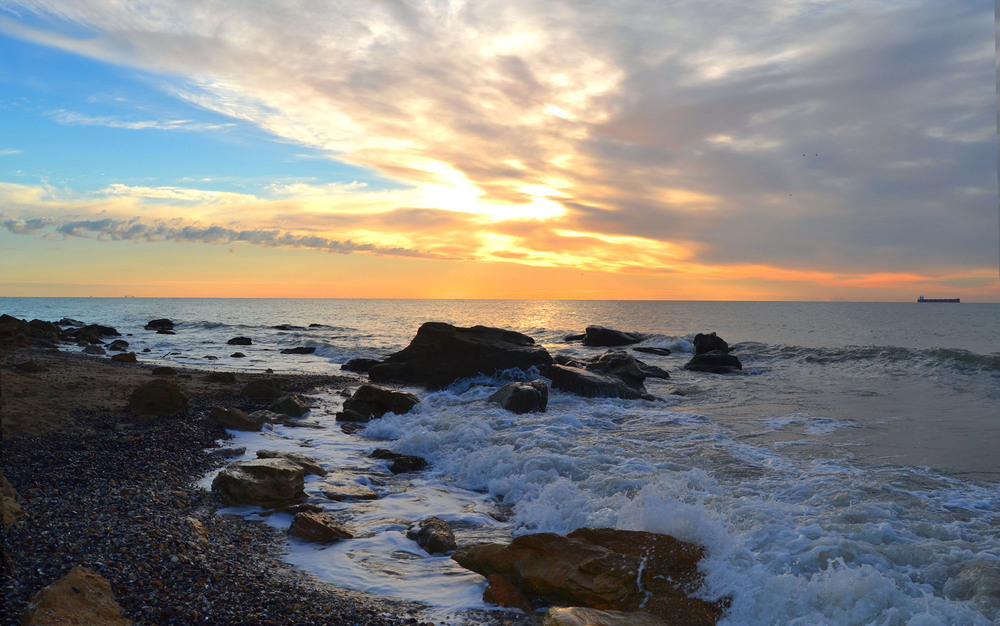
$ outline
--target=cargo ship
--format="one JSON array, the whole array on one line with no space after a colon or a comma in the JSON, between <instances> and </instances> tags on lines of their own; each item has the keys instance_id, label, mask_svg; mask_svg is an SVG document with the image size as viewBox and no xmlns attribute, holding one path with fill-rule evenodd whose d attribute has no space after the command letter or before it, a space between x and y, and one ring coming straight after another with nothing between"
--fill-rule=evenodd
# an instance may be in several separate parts
<instances>
[{"instance_id":1,"label":"cargo ship","mask_svg":"<svg viewBox=\"0 0 1000 626\"><path fill-rule=\"evenodd\" d=\"M960 298L945 298L941 299L931 298L924 298L923 296L919 296L917 302L940 303L960 303Z\"/></svg>"}]
</instances>

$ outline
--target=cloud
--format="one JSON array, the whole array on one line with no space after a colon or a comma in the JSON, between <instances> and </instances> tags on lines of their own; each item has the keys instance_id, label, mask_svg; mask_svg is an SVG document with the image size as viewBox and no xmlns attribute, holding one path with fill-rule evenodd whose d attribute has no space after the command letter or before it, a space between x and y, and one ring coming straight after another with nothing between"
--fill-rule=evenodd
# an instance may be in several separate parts
<instances>
[{"instance_id":1,"label":"cloud","mask_svg":"<svg viewBox=\"0 0 1000 626\"><path fill-rule=\"evenodd\" d=\"M130 121L104 116L92 116L64 110L56 110L49 113L49 116L60 124L69 125L102 126L112 128L135 130L179 130L195 132L199 131L218 130L233 127L234 123L220 124L211 124L182 119L178 120L154 120Z\"/></svg>"},{"instance_id":2,"label":"cloud","mask_svg":"<svg viewBox=\"0 0 1000 626\"><path fill-rule=\"evenodd\" d=\"M23 150L17 149L0 149L0 156L9 156L21 154L23 153Z\"/></svg>"},{"instance_id":3,"label":"cloud","mask_svg":"<svg viewBox=\"0 0 1000 626\"><path fill-rule=\"evenodd\" d=\"M994 10L992 2L756 2L592 3L575 1L247 3L204 2L195 8L163 0L138 4L87 0L21 0L8 5L32 14L42 27L21 29L20 35L89 56L169 76L164 88L179 98L406 184L407 191L377 197L362 189L304 187L264 197L201 194L187 190L107 190L88 205L100 211L110 205L153 211L165 219L198 205L209 223L270 222L290 231L340 227L353 229L350 241L406 243L402 247L529 263L591 263L588 267L677 269L678 255L701 266L776 266L822 272L978 270L995 262L997 205ZM184 120L153 122L90 117L57 110L57 121L134 128L198 129ZM527 219L533 233L513 232ZM60 34L84 29L87 38Z\"/></svg>"}]
</instances>

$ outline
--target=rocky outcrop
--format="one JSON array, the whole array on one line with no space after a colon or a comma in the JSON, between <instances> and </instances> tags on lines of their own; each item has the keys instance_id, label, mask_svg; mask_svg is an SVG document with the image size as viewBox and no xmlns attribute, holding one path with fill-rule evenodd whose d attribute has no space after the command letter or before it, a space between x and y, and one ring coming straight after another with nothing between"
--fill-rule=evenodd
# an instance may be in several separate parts
<instances>
[{"instance_id":1,"label":"rocky outcrop","mask_svg":"<svg viewBox=\"0 0 1000 626\"><path fill-rule=\"evenodd\" d=\"M729 348L728 343L720 337L714 332L706 334L698 333L692 342L695 348L695 354L698 355L716 351L724 353L729 353Z\"/></svg>"},{"instance_id":2,"label":"rocky outcrop","mask_svg":"<svg viewBox=\"0 0 1000 626\"><path fill-rule=\"evenodd\" d=\"M62 624L76 626L122 626L134 623L123 616L109 582L99 574L85 567L77 566L72 569L64 576L41 590L31 598L22 620L23 625Z\"/></svg>"},{"instance_id":3,"label":"rocky outcrop","mask_svg":"<svg viewBox=\"0 0 1000 626\"><path fill-rule=\"evenodd\" d=\"M459 548L452 558L461 565L485 576L500 575L529 596L538 597L555 604L625 611L633 611L640 608L670 623L702 625L714 624L722 614L724 603L711 603L688 595L700 586L701 578L697 568L704 552L701 547L666 536L645 532L608 529L579 529L565 536L547 533L518 536L509 544L480 544Z\"/></svg>"},{"instance_id":4,"label":"rocky outcrop","mask_svg":"<svg viewBox=\"0 0 1000 626\"><path fill-rule=\"evenodd\" d=\"M327 514L319 512L304 511L295 514L291 525L288 531L290 535L309 541L324 543L328 543L345 539L352 539L353 535L336 522L334 518Z\"/></svg>"},{"instance_id":5,"label":"rocky outcrop","mask_svg":"<svg viewBox=\"0 0 1000 626\"><path fill-rule=\"evenodd\" d=\"M534 380L529 382L513 382L507 384L487 398L487 401L499 404L503 408L516 414L522 414L530 412L544 412L547 406L548 398L548 384L542 380Z\"/></svg>"},{"instance_id":6,"label":"rocky outcrop","mask_svg":"<svg viewBox=\"0 0 1000 626\"><path fill-rule=\"evenodd\" d=\"M684 365L684 369L692 371L705 372L719 374L726 374L742 370L742 364L738 358L734 355L719 351L714 351L696 355Z\"/></svg>"},{"instance_id":7,"label":"rocky outcrop","mask_svg":"<svg viewBox=\"0 0 1000 626\"><path fill-rule=\"evenodd\" d=\"M327 476L328 471L324 468L313 458L305 454L291 451L265 450L258 450L256 454L258 458L280 458L288 460L299 465L305 470L307 475Z\"/></svg>"},{"instance_id":8,"label":"rocky outcrop","mask_svg":"<svg viewBox=\"0 0 1000 626\"><path fill-rule=\"evenodd\" d=\"M569 392L585 397L635 399L643 398L646 394L628 386L618 378L601 374L577 367L558 365L553 365L550 370L550 374L553 388Z\"/></svg>"},{"instance_id":9,"label":"rocky outcrop","mask_svg":"<svg viewBox=\"0 0 1000 626\"><path fill-rule=\"evenodd\" d=\"M407 537L413 540L429 554L443 554L455 550L457 546L454 535L448 523L439 517L428 517L413 523L408 526L406 533Z\"/></svg>"},{"instance_id":10,"label":"rocky outcrop","mask_svg":"<svg viewBox=\"0 0 1000 626\"><path fill-rule=\"evenodd\" d=\"M427 462L424 458L413 455L406 455L398 453L385 449L376 449L368 456L371 458L391 461L389 468L390 472L394 474L416 471L423 469L427 466Z\"/></svg>"},{"instance_id":11,"label":"rocky outcrop","mask_svg":"<svg viewBox=\"0 0 1000 626\"><path fill-rule=\"evenodd\" d=\"M169 319L163 318L149 321L145 326L145 330L152 330L156 331L165 330L173 330L175 326L174 322Z\"/></svg>"},{"instance_id":12,"label":"rocky outcrop","mask_svg":"<svg viewBox=\"0 0 1000 626\"><path fill-rule=\"evenodd\" d=\"M621 331L601 326L592 325L585 328L585 334L583 338L583 344L587 346L598 347L615 347L629 345L641 342L643 338L639 333Z\"/></svg>"},{"instance_id":13,"label":"rocky outcrop","mask_svg":"<svg viewBox=\"0 0 1000 626\"><path fill-rule=\"evenodd\" d=\"M336 417L337 421L367 422L373 419L380 418L389 412L401 415L409 412L419 401L416 395L380 386L366 384L358 388L351 397L345 400L342 411L337 413Z\"/></svg>"},{"instance_id":14,"label":"rocky outcrop","mask_svg":"<svg viewBox=\"0 0 1000 626\"><path fill-rule=\"evenodd\" d=\"M509 330L482 326L464 328L438 322L427 322L419 328L416 335L408 346L368 370L369 378L374 382L397 381L413 383L434 389L442 388L459 379L483 374L489 376L515 367L525 372L534 366L544 376L552 362L551 356L529 336Z\"/></svg>"},{"instance_id":15,"label":"rocky outcrop","mask_svg":"<svg viewBox=\"0 0 1000 626\"><path fill-rule=\"evenodd\" d=\"M252 338L240 336L229 339L227 342L228 345L252 345Z\"/></svg>"},{"instance_id":16,"label":"rocky outcrop","mask_svg":"<svg viewBox=\"0 0 1000 626\"><path fill-rule=\"evenodd\" d=\"M365 358L356 358L348 361L341 366L341 370L359 373L367 373L371 367L380 363L379 359Z\"/></svg>"},{"instance_id":17,"label":"rocky outcrop","mask_svg":"<svg viewBox=\"0 0 1000 626\"><path fill-rule=\"evenodd\" d=\"M132 413L138 416L165 416L182 412L188 409L188 401L176 383L164 378L157 378L141 385L133 391L129 399L129 408Z\"/></svg>"},{"instance_id":18,"label":"rocky outcrop","mask_svg":"<svg viewBox=\"0 0 1000 626\"><path fill-rule=\"evenodd\" d=\"M301 417L309 412L310 408L301 397L296 394L289 394L280 397L268 406L268 410L273 412L278 413L292 417Z\"/></svg>"},{"instance_id":19,"label":"rocky outcrop","mask_svg":"<svg viewBox=\"0 0 1000 626\"><path fill-rule=\"evenodd\" d=\"M264 422L259 422L243 411L237 408L226 408L219 406L215 406L207 417L208 421L215 423L229 429L245 431L260 431Z\"/></svg>"},{"instance_id":20,"label":"rocky outcrop","mask_svg":"<svg viewBox=\"0 0 1000 626\"><path fill-rule=\"evenodd\" d=\"M212 490L219 492L225 502L230 505L241 505L245 504L274 507L290 504L302 499L304 495L304 477L307 471L299 464L283 458L254 459L232 463L221 471L212 482Z\"/></svg>"}]
</instances>

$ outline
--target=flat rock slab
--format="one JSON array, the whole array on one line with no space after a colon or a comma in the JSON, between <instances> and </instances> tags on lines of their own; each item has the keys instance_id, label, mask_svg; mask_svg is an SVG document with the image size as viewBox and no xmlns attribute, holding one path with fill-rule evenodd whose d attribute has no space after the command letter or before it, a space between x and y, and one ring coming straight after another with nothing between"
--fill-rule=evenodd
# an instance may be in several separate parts
<instances>
[{"instance_id":1,"label":"flat rock slab","mask_svg":"<svg viewBox=\"0 0 1000 626\"><path fill-rule=\"evenodd\" d=\"M378 498L378 493L372 488L358 482L353 475L341 472L329 474L319 486L321 493L330 500L338 501L353 500L374 500Z\"/></svg>"},{"instance_id":2,"label":"flat rock slab","mask_svg":"<svg viewBox=\"0 0 1000 626\"><path fill-rule=\"evenodd\" d=\"M301 465L281 458L257 459L234 462L222 470L213 481L211 490L220 492L226 504L235 505L248 504L269 507L274 507L292 503L304 497L304 478L306 471Z\"/></svg>"}]
</instances>

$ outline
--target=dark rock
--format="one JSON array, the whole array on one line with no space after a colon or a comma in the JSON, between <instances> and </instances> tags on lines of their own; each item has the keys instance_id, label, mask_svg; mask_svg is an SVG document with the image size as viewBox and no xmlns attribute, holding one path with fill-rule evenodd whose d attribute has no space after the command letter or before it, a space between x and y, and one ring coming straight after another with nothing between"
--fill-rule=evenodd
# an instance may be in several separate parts
<instances>
[{"instance_id":1,"label":"dark rock","mask_svg":"<svg viewBox=\"0 0 1000 626\"><path fill-rule=\"evenodd\" d=\"M426 460L422 457L411 455L405 455L384 449L377 449L368 456L372 458L392 461L389 469L391 473L396 474L424 469L427 464Z\"/></svg>"},{"instance_id":2,"label":"dark rock","mask_svg":"<svg viewBox=\"0 0 1000 626\"><path fill-rule=\"evenodd\" d=\"M284 380L273 378L266 379L256 379L252 380L245 385L242 390L243 394L251 398L263 400L276 400L282 396L284 384Z\"/></svg>"},{"instance_id":3,"label":"dark rock","mask_svg":"<svg viewBox=\"0 0 1000 626\"><path fill-rule=\"evenodd\" d=\"M258 459L234 462L222 470L213 481L212 490L220 493L226 503L230 505L250 504L268 507L281 506L302 499L304 495L304 478L306 471L302 466L289 460L280 458Z\"/></svg>"},{"instance_id":4,"label":"dark rock","mask_svg":"<svg viewBox=\"0 0 1000 626\"><path fill-rule=\"evenodd\" d=\"M635 358L623 350L612 350L604 353L591 363L587 365L586 369L595 372L620 379L627 386L645 394L643 383L646 377Z\"/></svg>"},{"instance_id":5,"label":"dark rock","mask_svg":"<svg viewBox=\"0 0 1000 626\"><path fill-rule=\"evenodd\" d=\"M246 453L246 448L242 445L237 447L228 447L216 448L209 451L210 455L221 457L230 457L241 456Z\"/></svg>"},{"instance_id":6,"label":"dark rock","mask_svg":"<svg viewBox=\"0 0 1000 626\"><path fill-rule=\"evenodd\" d=\"M582 368L586 368L587 363L570 356L562 354L558 354L553 357L555 363L561 365Z\"/></svg>"},{"instance_id":7,"label":"dark rock","mask_svg":"<svg viewBox=\"0 0 1000 626\"><path fill-rule=\"evenodd\" d=\"M244 337L234 337L227 341L227 345L252 345L252 339L248 337Z\"/></svg>"},{"instance_id":8,"label":"dark rock","mask_svg":"<svg viewBox=\"0 0 1000 626\"><path fill-rule=\"evenodd\" d=\"M142 350L142 352L146 353L151 352L151 349L147 347Z\"/></svg>"},{"instance_id":9,"label":"dark rock","mask_svg":"<svg viewBox=\"0 0 1000 626\"><path fill-rule=\"evenodd\" d=\"M133 414L140 416L162 416L175 414L187 410L188 404L187 398L182 394L177 384L167 379L157 378L141 385L132 392L129 401L129 408Z\"/></svg>"},{"instance_id":10,"label":"dark rock","mask_svg":"<svg viewBox=\"0 0 1000 626\"><path fill-rule=\"evenodd\" d=\"M95 344L92 344L85 347L83 351L85 354L96 355L105 355L106 353L105 349L99 345Z\"/></svg>"},{"instance_id":11,"label":"dark rock","mask_svg":"<svg viewBox=\"0 0 1000 626\"><path fill-rule=\"evenodd\" d=\"M529 336L509 330L480 326L464 328L438 322L427 322L420 327L408 347L386 358L382 363L372 367L368 373L371 380L376 382L401 381L419 384L429 388L443 388L458 379L484 374L492 377L498 372L514 368L526 371L533 367L546 376L552 357Z\"/></svg>"},{"instance_id":12,"label":"dark rock","mask_svg":"<svg viewBox=\"0 0 1000 626\"><path fill-rule=\"evenodd\" d=\"M542 380L534 380L529 382L512 382L507 384L487 398L487 402L495 402L505 409L516 414L522 414L530 412L544 412L547 406L548 396L548 384Z\"/></svg>"},{"instance_id":13,"label":"dark rock","mask_svg":"<svg viewBox=\"0 0 1000 626\"><path fill-rule=\"evenodd\" d=\"M344 401L344 410L338 413L336 419L340 421L367 422L372 419L380 418L386 413L404 414L410 411L420 400L414 395L409 393L374 385L365 384L358 388L351 397Z\"/></svg>"},{"instance_id":14,"label":"dark rock","mask_svg":"<svg viewBox=\"0 0 1000 626\"><path fill-rule=\"evenodd\" d=\"M313 354L317 348L314 346L300 346L298 347L283 349L279 352L282 354L299 355Z\"/></svg>"},{"instance_id":15,"label":"dark rock","mask_svg":"<svg viewBox=\"0 0 1000 626\"><path fill-rule=\"evenodd\" d=\"M632 388L626 385L620 379L579 368L559 365L553 365L550 370L553 388L559 389L585 397L636 399L644 397L645 393Z\"/></svg>"},{"instance_id":16,"label":"dark rock","mask_svg":"<svg viewBox=\"0 0 1000 626\"><path fill-rule=\"evenodd\" d=\"M657 366L650 365L636 359L637 364L644 375L648 378L669 379L670 377L668 372L664 369Z\"/></svg>"},{"instance_id":17,"label":"dark rock","mask_svg":"<svg viewBox=\"0 0 1000 626\"><path fill-rule=\"evenodd\" d=\"M329 472L324 468L313 458L307 455L301 453L289 451L267 450L258 450L256 454L258 458L280 458L288 460L301 466L305 470L307 475L326 476Z\"/></svg>"},{"instance_id":18,"label":"dark rock","mask_svg":"<svg viewBox=\"0 0 1000 626\"><path fill-rule=\"evenodd\" d=\"M380 363L380 361L376 359L366 358L356 358L350 360L342 365L341 370L359 373L367 373L370 368Z\"/></svg>"},{"instance_id":19,"label":"dark rock","mask_svg":"<svg viewBox=\"0 0 1000 626\"><path fill-rule=\"evenodd\" d=\"M231 384L237 382L237 378L235 374L231 372L211 372L205 376L205 380L211 382ZM277 394L280 395L280 388ZM247 393L251 397L255 397L252 395Z\"/></svg>"},{"instance_id":20,"label":"dark rock","mask_svg":"<svg viewBox=\"0 0 1000 626\"><path fill-rule=\"evenodd\" d=\"M129 352L125 353L121 353L110 356L112 361L128 363L134 363L138 362L137 355L133 352Z\"/></svg>"},{"instance_id":21,"label":"dark rock","mask_svg":"<svg viewBox=\"0 0 1000 626\"><path fill-rule=\"evenodd\" d=\"M288 331L297 330L305 330L305 328L301 326L297 326L285 324L278 325L271 327L278 330Z\"/></svg>"},{"instance_id":22,"label":"dark rock","mask_svg":"<svg viewBox=\"0 0 1000 626\"><path fill-rule=\"evenodd\" d=\"M219 357L214 355L206 355L201 358L203 358L207 360L218 360Z\"/></svg>"},{"instance_id":23,"label":"dark rock","mask_svg":"<svg viewBox=\"0 0 1000 626\"><path fill-rule=\"evenodd\" d=\"M575 334L564 337L564 341L570 342L581 341L585 339L586 335L584 332L579 334Z\"/></svg>"},{"instance_id":24,"label":"dark rock","mask_svg":"<svg viewBox=\"0 0 1000 626\"><path fill-rule=\"evenodd\" d=\"M162 376L167 377L176 376L177 373L175 369L167 366L159 366L151 369L151 374L155 376Z\"/></svg>"},{"instance_id":25,"label":"dark rock","mask_svg":"<svg viewBox=\"0 0 1000 626\"><path fill-rule=\"evenodd\" d=\"M84 326L73 332L83 335L97 335L98 337L111 336L122 336L115 328L96 324L89 324L91 325Z\"/></svg>"},{"instance_id":26,"label":"dark rock","mask_svg":"<svg viewBox=\"0 0 1000 626\"><path fill-rule=\"evenodd\" d=\"M530 596L538 596L552 603L627 611L642 609L670 623L701 625L713 624L721 617L725 602L711 603L688 594L696 591L703 580L697 566L705 553L699 546L677 540L669 536L637 531L606 529L579 529L566 536L544 533L518 536L509 544L481 544L459 548L452 558L464 567L486 576L499 574Z\"/></svg>"},{"instance_id":27,"label":"dark rock","mask_svg":"<svg viewBox=\"0 0 1000 626\"><path fill-rule=\"evenodd\" d=\"M598 347L614 347L634 344L642 341L643 337L638 333L621 331L600 326L592 326L587 327L583 341L584 345Z\"/></svg>"},{"instance_id":28,"label":"dark rock","mask_svg":"<svg viewBox=\"0 0 1000 626\"><path fill-rule=\"evenodd\" d=\"M84 322L73 319L72 318L64 317L57 322L55 322L61 326L67 326L80 327L84 326Z\"/></svg>"},{"instance_id":29,"label":"dark rock","mask_svg":"<svg viewBox=\"0 0 1000 626\"><path fill-rule=\"evenodd\" d=\"M293 417L301 417L306 414L310 410L301 397L296 394L289 394L280 397L268 407L270 411Z\"/></svg>"},{"instance_id":30,"label":"dark rock","mask_svg":"<svg viewBox=\"0 0 1000 626\"><path fill-rule=\"evenodd\" d=\"M246 356L244 353L240 352L235 352L229 356L232 358L245 358Z\"/></svg>"},{"instance_id":31,"label":"dark rock","mask_svg":"<svg viewBox=\"0 0 1000 626\"><path fill-rule=\"evenodd\" d=\"M631 349L638 352L639 352L657 355L662 356L668 356L671 354L671 350L667 348L653 347L638 346Z\"/></svg>"},{"instance_id":32,"label":"dark rock","mask_svg":"<svg viewBox=\"0 0 1000 626\"><path fill-rule=\"evenodd\" d=\"M122 352L126 350L129 346L129 342L121 339L117 339L108 344L108 350Z\"/></svg>"},{"instance_id":33,"label":"dark rock","mask_svg":"<svg viewBox=\"0 0 1000 626\"><path fill-rule=\"evenodd\" d=\"M742 370L742 364L736 356L720 351L713 351L701 354L697 354L684 365L684 369L692 371L704 372L720 374L725 374L737 371Z\"/></svg>"},{"instance_id":34,"label":"dark rock","mask_svg":"<svg viewBox=\"0 0 1000 626\"><path fill-rule=\"evenodd\" d=\"M145 326L145 330L173 330L175 326L174 322L165 318L155 319L148 322Z\"/></svg>"},{"instance_id":35,"label":"dark rock","mask_svg":"<svg viewBox=\"0 0 1000 626\"><path fill-rule=\"evenodd\" d=\"M340 424L340 429L346 434L353 434L365 430L366 426L365 423L360 423L352 421L348 421Z\"/></svg>"},{"instance_id":36,"label":"dark rock","mask_svg":"<svg viewBox=\"0 0 1000 626\"><path fill-rule=\"evenodd\" d=\"M295 514L293 521L288 531L290 535L309 541L326 543L353 538L353 535L337 523L335 519L329 515L324 513L306 511Z\"/></svg>"},{"instance_id":37,"label":"dark rock","mask_svg":"<svg viewBox=\"0 0 1000 626\"><path fill-rule=\"evenodd\" d=\"M710 352L719 351L725 353L729 352L728 343L721 338L717 336L715 332L706 334L698 333L695 337L693 341L696 350L695 354L698 355Z\"/></svg>"},{"instance_id":38,"label":"dark rock","mask_svg":"<svg viewBox=\"0 0 1000 626\"><path fill-rule=\"evenodd\" d=\"M428 517L409 525L406 534L408 538L415 540L420 547L430 554L441 554L450 552L456 549L457 545L454 535L448 523L439 517Z\"/></svg>"},{"instance_id":39,"label":"dark rock","mask_svg":"<svg viewBox=\"0 0 1000 626\"><path fill-rule=\"evenodd\" d=\"M158 334L167 335L176 335L176 332L172 330L166 329L159 329L155 332Z\"/></svg>"},{"instance_id":40,"label":"dark rock","mask_svg":"<svg viewBox=\"0 0 1000 626\"><path fill-rule=\"evenodd\" d=\"M215 406L207 417L209 421L220 425L225 428L236 430L249 431L260 431L264 424L252 418L245 412L237 408L227 408Z\"/></svg>"}]
</instances>

